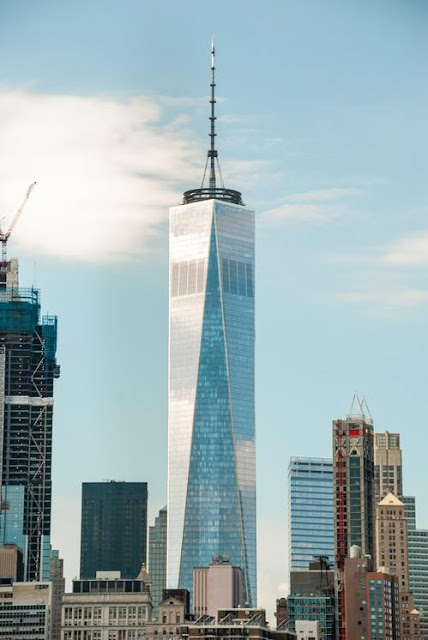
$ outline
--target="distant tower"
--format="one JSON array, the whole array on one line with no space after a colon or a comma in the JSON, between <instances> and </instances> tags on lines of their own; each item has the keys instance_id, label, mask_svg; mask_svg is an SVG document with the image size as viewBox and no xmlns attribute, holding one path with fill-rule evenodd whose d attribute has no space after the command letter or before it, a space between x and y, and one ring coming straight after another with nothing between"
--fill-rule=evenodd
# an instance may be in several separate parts
<instances>
[{"instance_id":1,"label":"distant tower","mask_svg":"<svg viewBox=\"0 0 428 640\"><path fill-rule=\"evenodd\" d=\"M386 496L390 491L400 499L403 497L402 454L400 447L400 434L387 432L375 434L375 448L374 452L375 468L375 504L378 504L382 498Z\"/></svg>"},{"instance_id":2,"label":"distant tower","mask_svg":"<svg viewBox=\"0 0 428 640\"><path fill-rule=\"evenodd\" d=\"M298 457L291 457L288 470L289 494L289 569L308 568L314 557L326 557L332 565L334 561L333 501L333 467L331 459Z\"/></svg>"},{"instance_id":3,"label":"distant tower","mask_svg":"<svg viewBox=\"0 0 428 640\"><path fill-rule=\"evenodd\" d=\"M120 571L122 578L132 579L138 576L142 563L146 561L147 511L147 482L122 482L109 481L105 482L83 483L82 488L81 554L80 579L95 579L97 571Z\"/></svg>"},{"instance_id":4,"label":"distant tower","mask_svg":"<svg viewBox=\"0 0 428 640\"><path fill-rule=\"evenodd\" d=\"M167 506L160 510L158 515L155 519L155 525L149 527L149 571L151 582L151 593L153 608L153 617L158 618L158 606L162 599L163 590L166 588L166 565L167 543Z\"/></svg>"},{"instance_id":5,"label":"distant tower","mask_svg":"<svg viewBox=\"0 0 428 640\"><path fill-rule=\"evenodd\" d=\"M0 263L0 407L0 469L1 491L0 526L0 544L16 544L23 552L25 581L49 580L52 488L52 436L54 379L60 376L56 359L57 335L57 316L40 316L40 292L33 288L19 288L18 259L5 260ZM9 232L1 235L4 257Z\"/></svg>"},{"instance_id":6,"label":"distant tower","mask_svg":"<svg viewBox=\"0 0 428 640\"><path fill-rule=\"evenodd\" d=\"M404 504L390 491L379 503L376 508L376 539L378 568L398 577L398 583L400 607L401 627L402 637L408 640L419 639L420 633L421 618L419 612L415 612L414 599L413 594L409 592L408 532Z\"/></svg>"},{"instance_id":7,"label":"distant tower","mask_svg":"<svg viewBox=\"0 0 428 640\"><path fill-rule=\"evenodd\" d=\"M169 370L168 466L168 532L167 587L192 590L193 568L209 565L214 555L227 555L232 565L242 569L244 599L252 607L256 602L256 513L254 370L254 261L255 255L254 212L244 207L240 192L223 187L215 144L215 61L213 44L211 52L211 143L207 157L208 185L184 193L183 205L170 209Z\"/></svg>"},{"instance_id":8,"label":"distant tower","mask_svg":"<svg viewBox=\"0 0 428 640\"><path fill-rule=\"evenodd\" d=\"M346 597L343 576L345 559L349 554L351 546L356 545L361 548L363 554L373 557L375 548L374 527L374 457L373 422L366 403L354 394L345 420L333 420L333 481L335 505L334 514L334 526L336 535L335 544L337 575L337 608L338 640L346 640Z\"/></svg>"}]
</instances>

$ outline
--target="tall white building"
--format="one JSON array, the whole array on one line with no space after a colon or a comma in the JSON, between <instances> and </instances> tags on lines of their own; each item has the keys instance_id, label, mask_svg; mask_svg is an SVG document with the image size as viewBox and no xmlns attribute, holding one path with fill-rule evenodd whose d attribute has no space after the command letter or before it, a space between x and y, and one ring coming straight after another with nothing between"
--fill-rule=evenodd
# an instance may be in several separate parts
<instances>
[{"instance_id":1,"label":"tall white building","mask_svg":"<svg viewBox=\"0 0 428 640\"><path fill-rule=\"evenodd\" d=\"M170 210L169 366L167 587L192 589L193 568L199 566L208 566L215 555L228 555L231 564L242 569L245 602L256 604L256 515L254 383L254 212L243 205L240 192L217 186L216 177L214 70L214 51L212 47L211 147L208 153L209 186L185 192L183 204Z\"/></svg>"}]
</instances>

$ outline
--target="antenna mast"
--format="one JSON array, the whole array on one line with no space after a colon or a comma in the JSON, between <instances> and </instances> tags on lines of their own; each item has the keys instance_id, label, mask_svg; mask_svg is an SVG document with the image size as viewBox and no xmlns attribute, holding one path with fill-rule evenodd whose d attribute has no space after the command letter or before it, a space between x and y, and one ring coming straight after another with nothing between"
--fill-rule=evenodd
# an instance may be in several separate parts
<instances>
[{"instance_id":1,"label":"antenna mast","mask_svg":"<svg viewBox=\"0 0 428 640\"><path fill-rule=\"evenodd\" d=\"M215 122L216 118L215 113L215 85L215 41L213 36L211 43L211 97L210 102L211 106L210 127L210 142L211 140L210 148L208 152L208 157L210 160L210 166L209 189L216 189L215 160L218 156L218 152L215 148L215 139L216 135L215 130Z\"/></svg>"}]
</instances>

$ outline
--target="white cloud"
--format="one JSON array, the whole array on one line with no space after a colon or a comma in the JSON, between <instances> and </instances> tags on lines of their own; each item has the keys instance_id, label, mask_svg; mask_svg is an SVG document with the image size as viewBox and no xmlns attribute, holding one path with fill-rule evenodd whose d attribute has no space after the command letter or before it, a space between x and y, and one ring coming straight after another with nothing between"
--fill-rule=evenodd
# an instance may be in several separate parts
<instances>
[{"instance_id":1,"label":"white cloud","mask_svg":"<svg viewBox=\"0 0 428 640\"><path fill-rule=\"evenodd\" d=\"M410 235L394 244L381 256L379 260L386 265L409 266L424 265L428 265L428 232L424 231Z\"/></svg>"},{"instance_id":2,"label":"white cloud","mask_svg":"<svg viewBox=\"0 0 428 640\"><path fill-rule=\"evenodd\" d=\"M324 189L298 193L290 194L283 199L279 205L265 212L264 216L266 220L273 222L289 221L294 222L323 222L332 220L346 213L348 206L347 200L362 194L361 190L352 187L346 188L333 187Z\"/></svg>"},{"instance_id":3,"label":"white cloud","mask_svg":"<svg viewBox=\"0 0 428 640\"><path fill-rule=\"evenodd\" d=\"M131 259L150 249L150 242L158 232L159 224L167 219L168 207L180 201L182 184L199 184L203 156L180 118L164 123L161 103L152 99L140 98L117 100L111 98L50 95L2 91L0 97L0 211L6 218L2 224L6 228L29 183L37 179L38 184L12 237L13 252L34 252L70 259L102 262L120 259Z\"/></svg>"},{"instance_id":4,"label":"white cloud","mask_svg":"<svg viewBox=\"0 0 428 640\"><path fill-rule=\"evenodd\" d=\"M406 308L414 307L428 302L428 290L409 289L407 290L385 290L361 292L361 291L348 292L342 293L338 295L339 299L347 303L356 304L363 304L369 307Z\"/></svg>"}]
</instances>

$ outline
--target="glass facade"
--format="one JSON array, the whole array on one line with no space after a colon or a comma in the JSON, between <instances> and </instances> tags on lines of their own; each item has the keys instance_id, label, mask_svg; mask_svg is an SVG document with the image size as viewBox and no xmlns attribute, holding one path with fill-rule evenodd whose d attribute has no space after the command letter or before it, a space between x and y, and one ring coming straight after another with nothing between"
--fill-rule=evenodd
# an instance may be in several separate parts
<instances>
[{"instance_id":1,"label":"glass facade","mask_svg":"<svg viewBox=\"0 0 428 640\"><path fill-rule=\"evenodd\" d=\"M409 529L408 534L408 550L409 572L409 589L413 594L415 607L421 614L421 631L428 636L428 530L418 529Z\"/></svg>"},{"instance_id":2,"label":"glass facade","mask_svg":"<svg viewBox=\"0 0 428 640\"><path fill-rule=\"evenodd\" d=\"M228 556L232 564L242 569L246 602L253 606L256 602L256 512L255 467L254 366L254 211L214 199L172 208L170 215L170 301L169 356L168 521L167 587L192 589L193 567L209 565L214 555Z\"/></svg>"},{"instance_id":3,"label":"glass facade","mask_svg":"<svg viewBox=\"0 0 428 640\"><path fill-rule=\"evenodd\" d=\"M331 459L291 457L288 472L289 494L289 568L308 568L315 556L326 556L330 563L334 563L333 501L333 468Z\"/></svg>"},{"instance_id":4,"label":"glass facade","mask_svg":"<svg viewBox=\"0 0 428 640\"><path fill-rule=\"evenodd\" d=\"M0 473L1 487L0 538L1 544L15 543L21 548L24 558L24 580L49 580L50 537L51 523L53 394L54 380L59 377L59 367L56 361L57 331L57 318L53 316L40 316L40 298L38 290L0 284L0 405ZM16 272L15 284L19 285Z\"/></svg>"},{"instance_id":5,"label":"glass facade","mask_svg":"<svg viewBox=\"0 0 428 640\"><path fill-rule=\"evenodd\" d=\"M167 508L165 507L159 511L159 515L155 519L155 524L149 528L149 573L151 581L151 592L153 608L153 618L158 618L158 606L162 599L162 593L166 586L166 556L167 534Z\"/></svg>"},{"instance_id":6,"label":"glass facade","mask_svg":"<svg viewBox=\"0 0 428 640\"><path fill-rule=\"evenodd\" d=\"M122 578L134 579L138 577L142 562L146 562L147 515L147 483L139 482L121 482L110 481L106 482L83 483L82 488L81 551L80 579L96 578L96 571L120 571Z\"/></svg>"}]
</instances>

